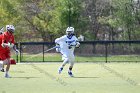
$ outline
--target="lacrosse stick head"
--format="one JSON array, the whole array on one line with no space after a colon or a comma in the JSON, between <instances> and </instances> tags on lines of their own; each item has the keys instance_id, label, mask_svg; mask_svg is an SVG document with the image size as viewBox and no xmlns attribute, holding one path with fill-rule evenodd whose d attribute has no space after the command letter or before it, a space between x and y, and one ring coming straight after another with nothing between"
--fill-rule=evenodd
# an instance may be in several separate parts
<instances>
[{"instance_id":1,"label":"lacrosse stick head","mask_svg":"<svg viewBox=\"0 0 140 93\"><path fill-rule=\"evenodd\" d=\"M2 34L4 32L4 28L3 26L0 30L0 34Z\"/></svg>"}]
</instances>

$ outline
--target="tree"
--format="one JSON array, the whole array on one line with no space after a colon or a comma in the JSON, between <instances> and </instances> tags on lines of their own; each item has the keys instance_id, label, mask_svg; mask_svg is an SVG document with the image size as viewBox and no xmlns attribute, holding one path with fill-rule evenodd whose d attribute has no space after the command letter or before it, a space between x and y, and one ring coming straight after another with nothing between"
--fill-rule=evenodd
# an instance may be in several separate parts
<instances>
[{"instance_id":1,"label":"tree","mask_svg":"<svg viewBox=\"0 0 140 93\"><path fill-rule=\"evenodd\" d=\"M136 17L136 13L134 9L135 9L134 4L132 1L133 0L113 0L112 6L113 5L115 9L115 11L113 15L114 16L116 20L115 24L118 24L115 26L119 28L120 27L123 29L123 33L119 34L122 35L123 38L121 39L126 40L130 40L135 39L137 38L132 38L132 36L134 36L135 31L137 23Z\"/></svg>"},{"instance_id":2,"label":"tree","mask_svg":"<svg viewBox=\"0 0 140 93\"><path fill-rule=\"evenodd\" d=\"M1 22L0 26L3 27L4 26L5 28L5 25L10 24L14 25L16 27L17 26L20 19L20 16L18 15L18 11L17 13L15 6L16 7L15 1L13 5L13 1L11 0L1 0L0 3L1 4L0 7L0 14L1 12L0 17L0 22ZM15 34L16 40L17 40L19 36L18 35L16 31L17 31L16 29Z\"/></svg>"},{"instance_id":3,"label":"tree","mask_svg":"<svg viewBox=\"0 0 140 93\"><path fill-rule=\"evenodd\" d=\"M83 0L60 0L59 13L60 11L60 19L62 28L65 32L65 29L69 26L73 26L76 30L76 32L74 33L79 34L83 32L82 30L84 27L85 25L86 27L85 21L82 15L83 8L82 5Z\"/></svg>"},{"instance_id":4,"label":"tree","mask_svg":"<svg viewBox=\"0 0 140 93\"><path fill-rule=\"evenodd\" d=\"M59 13L54 10L57 8L57 2L54 0L49 1L51 0L22 0L24 1L19 1L20 5L21 5L20 8L19 13L22 14L22 17L29 25L28 26L28 33L33 34L33 32L36 37L41 37L43 41L53 41L53 37L55 37L55 33L57 32L58 28L57 28L59 25L59 19L57 19L59 14L56 13Z\"/></svg>"}]
</instances>

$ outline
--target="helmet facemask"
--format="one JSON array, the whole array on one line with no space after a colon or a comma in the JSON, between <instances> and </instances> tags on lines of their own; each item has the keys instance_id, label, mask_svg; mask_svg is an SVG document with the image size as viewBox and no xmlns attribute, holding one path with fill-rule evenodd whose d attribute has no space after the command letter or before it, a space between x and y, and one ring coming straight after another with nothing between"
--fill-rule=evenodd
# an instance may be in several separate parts
<instances>
[{"instance_id":1,"label":"helmet facemask","mask_svg":"<svg viewBox=\"0 0 140 93\"><path fill-rule=\"evenodd\" d=\"M13 31L15 30L11 29L6 30L12 34L15 32Z\"/></svg>"},{"instance_id":2,"label":"helmet facemask","mask_svg":"<svg viewBox=\"0 0 140 93\"><path fill-rule=\"evenodd\" d=\"M6 25L6 30L12 34L13 32L14 34L15 29L13 25Z\"/></svg>"}]
</instances>

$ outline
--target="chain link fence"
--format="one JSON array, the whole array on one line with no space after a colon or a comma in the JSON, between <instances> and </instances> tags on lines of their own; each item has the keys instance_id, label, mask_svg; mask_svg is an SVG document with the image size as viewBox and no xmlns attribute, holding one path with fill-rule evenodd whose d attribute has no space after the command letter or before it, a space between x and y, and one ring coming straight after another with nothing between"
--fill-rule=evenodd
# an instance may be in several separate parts
<instances>
[{"instance_id":1,"label":"chain link fence","mask_svg":"<svg viewBox=\"0 0 140 93\"><path fill-rule=\"evenodd\" d=\"M140 62L140 41L82 41L84 42L79 42L81 43L80 48L76 48L75 51L75 61L78 62ZM20 62L58 62L62 61L61 58L61 54L56 52L54 48L53 50L47 52L45 51L55 46L55 43L53 42L22 42L19 44L20 54Z\"/></svg>"}]
</instances>

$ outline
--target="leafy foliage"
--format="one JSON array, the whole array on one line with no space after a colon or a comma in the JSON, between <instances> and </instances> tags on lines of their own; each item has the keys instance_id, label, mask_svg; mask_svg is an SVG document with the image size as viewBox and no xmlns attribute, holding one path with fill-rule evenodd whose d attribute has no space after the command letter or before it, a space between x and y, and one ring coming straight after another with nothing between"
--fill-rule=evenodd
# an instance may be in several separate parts
<instances>
[{"instance_id":1,"label":"leafy foliage","mask_svg":"<svg viewBox=\"0 0 140 93\"><path fill-rule=\"evenodd\" d=\"M65 29L69 26L74 26L76 35L80 35L81 34L85 36L86 40L139 40L140 38L139 26L140 24L140 4L136 2L133 0L1 0L0 3L0 20L1 22L0 27L4 26L7 24L11 24L15 25L16 29L15 35L16 37L16 41L20 42L21 41L54 41L55 38L60 37L60 36L65 34Z\"/></svg>"}]
</instances>

